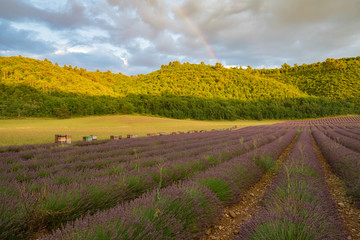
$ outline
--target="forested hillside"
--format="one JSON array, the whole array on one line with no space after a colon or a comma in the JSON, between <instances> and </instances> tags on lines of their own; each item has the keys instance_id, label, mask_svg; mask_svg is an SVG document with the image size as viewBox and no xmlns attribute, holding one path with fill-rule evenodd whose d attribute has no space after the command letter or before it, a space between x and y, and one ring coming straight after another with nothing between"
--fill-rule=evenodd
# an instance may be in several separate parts
<instances>
[{"instance_id":1,"label":"forested hillside","mask_svg":"<svg viewBox=\"0 0 360 240\"><path fill-rule=\"evenodd\" d=\"M168 65L163 65L161 69L149 74L139 76L137 83L130 88L135 90L137 85L140 89L148 89L148 94L153 94L158 95L165 91L169 94L180 96L193 96L205 98L237 99L247 101L260 100L281 99L301 97L307 96L303 93L298 88L291 85L282 83L270 78L265 78L257 74L252 74L251 71L246 71L238 69L231 69L225 68L220 64L213 66L202 64L194 64L173 62Z\"/></svg>"},{"instance_id":2,"label":"forested hillside","mask_svg":"<svg viewBox=\"0 0 360 240\"><path fill-rule=\"evenodd\" d=\"M325 61L308 65L305 64L298 66L291 67L285 63L281 69L269 70L264 71L266 77L288 84L295 86L305 93L315 96L339 99L346 99L352 101L358 101L360 97L360 57L355 58L329 59Z\"/></svg>"},{"instance_id":3,"label":"forested hillside","mask_svg":"<svg viewBox=\"0 0 360 240\"><path fill-rule=\"evenodd\" d=\"M44 93L49 93L57 91L69 93L92 95L99 95L118 96L118 89L124 79L130 78L121 74L112 74L110 71L106 72L90 72L85 70L85 69L69 66L60 67L57 63L54 64L46 59L43 61L23 57L19 56L20 57L0 57L1 83L10 86L15 86L24 85L32 87L39 90Z\"/></svg>"},{"instance_id":4,"label":"forested hillside","mask_svg":"<svg viewBox=\"0 0 360 240\"><path fill-rule=\"evenodd\" d=\"M145 75L131 76L126 76L120 73L116 74L109 72L91 72L84 69L70 66L61 67L46 60L42 61L20 57L0 57L0 115L6 117L58 117L62 118L77 116L124 113L132 113L151 114L176 118L213 119L230 119L297 118L318 117L342 114L360 114L360 57L341 59L329 59L325 62L291 67L285 63L281 69L258 69L224 68L219 62L214 66L199 64L181 63L177 61L161 66L160 70Z\"/></svg>"}]
</instances>

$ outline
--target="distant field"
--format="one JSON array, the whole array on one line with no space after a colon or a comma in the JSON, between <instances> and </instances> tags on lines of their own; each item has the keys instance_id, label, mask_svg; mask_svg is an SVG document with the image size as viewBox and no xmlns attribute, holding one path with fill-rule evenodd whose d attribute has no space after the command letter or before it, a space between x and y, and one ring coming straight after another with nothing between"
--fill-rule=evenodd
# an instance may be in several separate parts
<instances>
[{"instance_id":1,"label":"distant field","mask_svg":"<svg viewBox=\"0 0 360 240\"><path fill-rule=\"evenodd\" d=\"M129 115L117 115L113 116L97 116L68 119L24 119L0 120L0 146L11 145L36 144L43 143L50 143L54 142L54 134L72 134L72 141L77 141L82 140L82 137L93 134L98 136L98 139L107 139L112 135L138 134L140 136L144 136L148 133L179 131L220 129L237 125L239 128L242 127L257 125L265 125L280 122L276 120L266 120L262 121L248 120L226 121L210 121L182 120L143 116Z\"/></svg>"}]
</instances>

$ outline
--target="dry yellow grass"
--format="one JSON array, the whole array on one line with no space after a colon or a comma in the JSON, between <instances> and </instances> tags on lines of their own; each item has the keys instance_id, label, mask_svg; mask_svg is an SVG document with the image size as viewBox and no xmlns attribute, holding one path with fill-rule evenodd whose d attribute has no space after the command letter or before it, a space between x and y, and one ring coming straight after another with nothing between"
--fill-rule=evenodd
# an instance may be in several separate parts
<instances>
[{"instance_id":1,"label":"dry yellow grass","mask_svg":"<svg viewBox=\"0 0 360 240\"><path fill-rule=\"evenodd\" d=\"M271 120L260 121L250 120L224 121L212 121L182 120L145 116L131 115L114 115L110 116L96 116L67 119L26 119L0 120L0 146L11 145L36 144L43 143L50 143L54 142L54 134L72 134L72 141L81 141L83 136L93 135L97 135L99 139L109 139L110 135L117 135L138 134L138 136L144 136L148 133L179 131L220 129L230 127L236 125L240 128L245 126L272 124L281 121Z\"/></svg>"}]
</instances>

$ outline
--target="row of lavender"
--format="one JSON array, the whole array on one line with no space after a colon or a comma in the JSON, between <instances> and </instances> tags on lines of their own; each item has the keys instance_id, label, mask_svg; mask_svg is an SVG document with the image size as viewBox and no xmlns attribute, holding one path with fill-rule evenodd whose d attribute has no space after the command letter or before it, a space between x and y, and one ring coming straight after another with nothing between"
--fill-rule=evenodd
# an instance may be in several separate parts
<instances>
[{"instance_id":1,"label":"row of lavender","mask_svg":"<svg viewBox=\"0 0 360 240\"><path fill-rule=\"evenodd\" d=\"M360 152L360 130L359 128L359 133L357 133L357 129L351 128L352 129L346 128L340 128L336 126L318 126L317 129L318 129L326 135L335 141L342 145L355 151Z\"/></svg>"},{"instance_id":2,"label":"row of lavender","mask_svg":"<svg viewBox=\"0 0 360 240\"><path fill-rule=\"evenodd\" d=\"M286 122L286 125L299 126L325 126L330 125L335 126L333 125L340 126L347 126L354 127L354 126L358 128L360 127L360 116L343 116L341 117L322 118L320 119L300 120L298 120ZM282 123L279 124L282 125Z\"/></svg>"},{"instance_id":3,"label":"row of lavender","mask_svg":"<svg viewBox=\"0 0 360 240\"><path fill-rule=\"evenodd\" d=\"M99 212L93 215L88 215L81 219L77 219L74 223L67 224L65 228L59 229L51 235L43 237L43 239L186 239L199 237L203 232L206 226L213 224L223 206L231 204L239 200L248 188L257 182L265 171L273 166L283 151L293 140L297 134L297 130L293 129L278 139L255 149L241 156L237 156L228 161L212 167L183 182L174 184L162 189L158 189L143 195L133 201L119 205L106 211Z\"/></svg>"},{"instance_id":4,"label":"row of lavender","mask_svg":"<svg viewBox=\"0 0 360 240\"><path fill-rule=\"evenodd\" d=\"M323 154L329 163L334 172L338 175L344 180L349 194L353 199L357 207L360 208L360 152L353 150L357 145L357 150L360 146L360 141L351 138L347 138L343 136L339 136L335 137L337 135L330 133L333 139L326 135L321 131L317 129L313 129L313 135ZM348 148L347 146L351 146L353 148Z\"/></svg>"},{"instance_id":5,"label":"row of lavender","mask_svg":"<svg viewBox=\"0 0 360 240\"><path fill-rule=\"evenodd\" d=\"M255 127L231 132L217 132L197 136L187 135L188 137L177 135L167 139L153 138L153 143L149 139L136 141L125 141L121 143L108 142L98 145L89 146L57 148L43 148L38 152L33 148L25 148L20 151L3 151L2 156L2 170L0 184L0 196L2 204L0 211L0 237L10 239L24 238L43 228L52 229L62 223L76 219L89 212L94 213L102 209L108 208L138 197L146 191L150 191L158 186L165 187L182 180L192 178L213 166L220 165L235 157L272 141L284 135L287 129L283 127L272 128L264 127ZM74 162L62 161L61 157L67 154L83 160ZM81 158L83 154L90 156L89 152L97 156L97 159L92 159ZM92 163L84 168L79 169L73 166L79 163L84 165L88 162ZM108 152L114 151L120 156L113 156L110 163ZM104 168L100 169L92 168L93 164L104 164ZM254 135L263 134L262 138L254 138ZM134 170L130 167L134 162L137 166ZM14 163L24 168L14 168ZM34 156L28 159L23 157L29 155ZM40 174L46 170L50 174ZM59 154L59 150L63 150L63 155ZM134 154L125 154L130 150ZM19 179L18 175L26 177ZM56 162L48 165L47 162ZM177 147L182 144L182 148Z\"/></svg>"},{"instance_id":6,"label":"row of lavender","mask_svg":"<svg viewBox=\"0 0 360 240\"><path fill-rule=\"evenodd\" d=\"M291 152L283 166L279 174L265 194L263 201L263 205L259 215L254 217L240 229L240 232L236 239L285 239L289 240L296 239L347 239L346 232L344 232L344 225L338 214L335 204L327 188L321 166L313 147L309 127L305 127L297 142L296 146Z\"/></svg>"},{"instance_id":7,"label":"row of lavender","mask_svg":"<svg viewBox=\"0 0 360 240\"><path fill-rule=\"evenodd\" d=\"M322 119L313 120L295 121L286 123L286 125L293 126L310 125L315 139L323 154L329 163L333 171L345 181L348 193L355 203L356 207L360 208L360 116L348 116L346 117L341 117Z\"/></svg>"}]
</instances>

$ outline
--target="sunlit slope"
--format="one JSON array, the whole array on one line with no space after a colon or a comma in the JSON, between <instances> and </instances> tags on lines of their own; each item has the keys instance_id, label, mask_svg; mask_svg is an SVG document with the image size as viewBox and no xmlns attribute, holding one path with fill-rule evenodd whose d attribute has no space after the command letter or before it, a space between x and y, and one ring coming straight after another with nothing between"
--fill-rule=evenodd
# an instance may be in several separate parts
<instances>
[{"instance_id":1,"label":"sunlit slope","mask_svg":"<svg viewBox=\"0 0 360 240\"><path fill-rule=\"evenodd\" d=\"M285 63L281 69L251 69L225 68L220 64L213 66L202 64L191 64L187 63L181 64L176 61L163 66L158 70L145 75L141 74L137 76L126 76L120 73L116 74L109 72L90 72L83 69L79 69L75 66L67 66L61 67L46 60L42 61L23 57L0 57L1 83L12 86L17 85L26 85L47 93L57 91L67 93L73 93L82 95L124 97L130 94L191 96L207 98L234 99L248 101L293 98L311 96L323 97L335 99L360 99L360 58L329 59L324 62L291 67Z\"/></svg>"},{"instance_id":2,"label":"sunlit slope","mask_svg":"<svg viewBox=\"0 0 360 240\"><path fill-rule=\"evenodd\" d=\"M129 77L121 74L114 74L110 72L89 72L84 69L80 69L70 66L59 67L57 64L53 64L49 61L42 61L21 57L0 57L1 79L1 83L8 85L27 85L46 93L57 91L68 93L97 96L102 95L117 97L123 97L131 94L160 95L167 94L179 96L192 96L204 98L213 98L247 100L256 100L303 97L307 96L294 86L281 83L270 78L265 78L257 74L252 74L248 71L237 69L229 69L201 64L171 64L163 67L159 70L146 75L133 76Z\"/></svg>"},{"instance_id":3,"label":"sunlit slope","mask_svg":"<svg viewBox=\"0 0 360 240\"><path fill-rule=\"evenodd\" d=\"M12 86L21 85L26 85L34 88L40 90L45 93L50 93L56 91L60 92L80 94L96 96L103 95L114 96L118 96L117 89L123 79L130 78L121 74L113 74L110 72L89 72L84 69L78 69L77 67L67 66L61 67L47 60L43 61L22 57L0 57L1 83Z\"/></svg>"},{"instance_id":4,"label":"sunlit slope","mask_svg":"<svg viewBox=\"0 0 360 240\"><path fill-rule=\"evenodd\" d=\"M335 99L345 99L358 101L360 97L360 57L355 58L327 59L326 61L307 65L305 64L299 66L297 65L293 67L283 65L283 69L268 70L264 72L266 76L272 79L275 79L286 84L290 84L296 86L302 91L310 95Z\"/></svg>"},{"instance_id":5,"label":"sunlit slope","mask_svg":"<svg viewBox=\"0 0 360 240\"><path fill-rule=\"evenodd\" d=\"M280 99L302 97L307 96L296 87L279 82L270 78L265 78L260 75L251 73L240 69L230 69L219 66L213 66L201 64L188 64L190 63L178 64L174 63L164 66L159 70L146 75L140 75L136 82L132 82L133 86L128 88L133 90L142 89L141 94L151 94L158 95L166 93L167 94L181 96L192 96L206 98L235 99L248 101L257 100ZM129 93L138 93L131 90Z\"/></svg>"}]
</instances>

